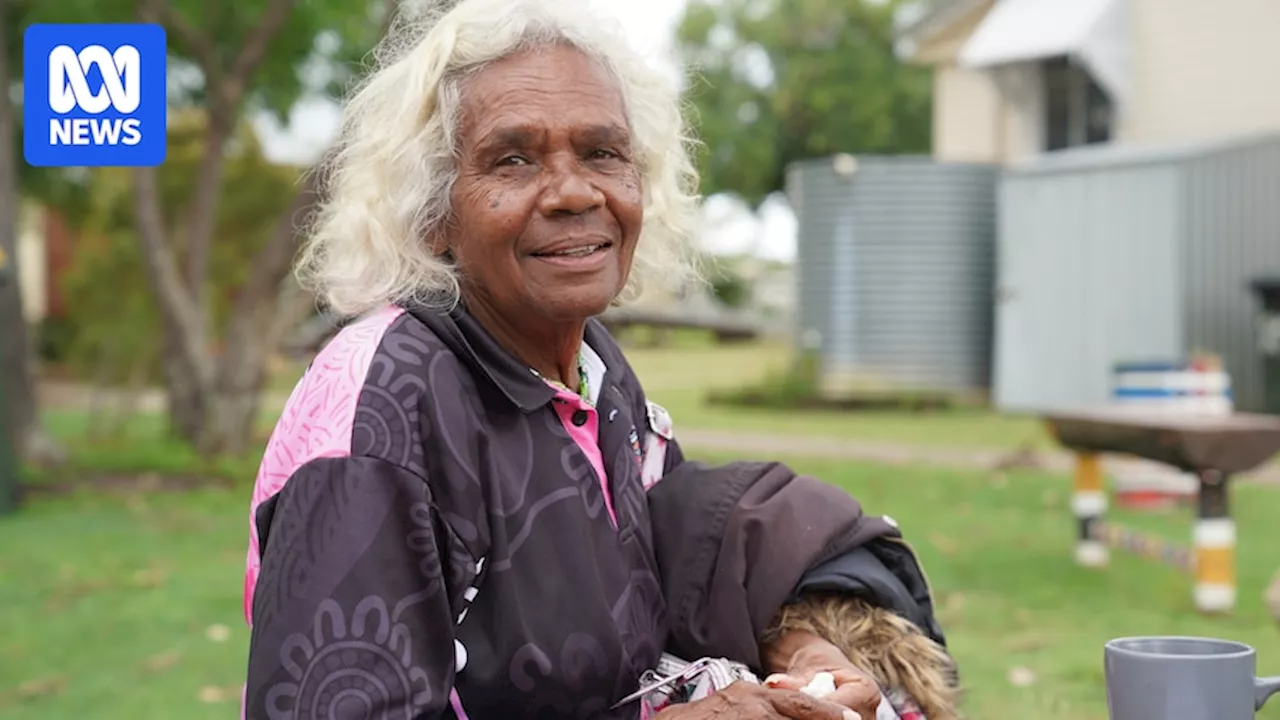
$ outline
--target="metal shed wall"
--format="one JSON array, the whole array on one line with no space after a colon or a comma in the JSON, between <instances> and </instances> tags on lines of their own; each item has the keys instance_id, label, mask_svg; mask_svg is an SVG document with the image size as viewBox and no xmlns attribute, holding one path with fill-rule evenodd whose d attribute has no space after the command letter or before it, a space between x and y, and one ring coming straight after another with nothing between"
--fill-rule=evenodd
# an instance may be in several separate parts
<instances>
[{"instance_id":1,"label":"metal shed wall","mask_svg":"<svg viewBox=\"0 0 1280 720\"><path fill-rule=\"evenodd\" d=\"M819 346L809 349L818 350L828 346L827 338L831 335L831 277L830 268L833 244L832 240L840 211L845 203L845 189L828 163L796 163L788 168L786 187L789 202L797 218L796 295L797 323L794 341L797 348L804 349L807 336L815 339Z\"/></svg>"},{"instance_id":2,"label":"metal shed wall","mask_svg":"<svg viewBox=\"0 0 1280 720\"><path fill-rule=\"evenodd\" d=\"M1238 409L1259 410L1263 402L1261 367L1256 353L1255 306L1246 284L1257 275L1280 274L1280 137L1231 141L1161 150L1089 149L1050 155L1005 171L1000 180L998 290L994 397L997 407L1010 411L1062 409L1108 403L1114 362L1183 359L1200 350L1220 354L1233 380Z\"/></svg>"},{"instance_id":3,"label":"metal shed wall","mask_svg":"<svg viewBox=\"0 0 1280 720\"><path fill-rule=\"evenodd\" d=\"M1190 352L1201 349L1220 354L1233 382L1236 405L1239 410L1260 411L1264 406L1264 390L1255 323L1256 301L1246 285L1260 275L1280 276L1280 137L1248 139L1205 149L1186 159L1182 203L1186 231L1184 275L1186 298L1185 331Z\"/></svg>"},{"instance_id":4,"label":"metal shed wall","mask_svg":"<svg viewBox=\"0 0 1280 720\"><path fill-rule=\"evenodd\" d=\"M1181 270L1178 248L1181 231L1179 166L1173 157L1085 151L1056 155L1004 171L1000 184L994 402L1003 411L1066 409L1107 403L1111 387L1111 366L1116 362L1180 358L1184 347Z\"/></svg>"},{"instance_id":5,"label":"metal shed wall","mask_svg":"<svg viewBox=\"0 0 1280 720\"><path fill-rule=\"evenodd\" d=\"M831 158L798 163L789 172L789 193L799 221L798 280L801 343L806 329L820 333L824 385L833 395L868 387L967 393L986 391L990 378L994 274L996 167L983 165L937 163L926 157L858 157L856 171L846 178L835 172Z\"/></svg>"}]
</instances>

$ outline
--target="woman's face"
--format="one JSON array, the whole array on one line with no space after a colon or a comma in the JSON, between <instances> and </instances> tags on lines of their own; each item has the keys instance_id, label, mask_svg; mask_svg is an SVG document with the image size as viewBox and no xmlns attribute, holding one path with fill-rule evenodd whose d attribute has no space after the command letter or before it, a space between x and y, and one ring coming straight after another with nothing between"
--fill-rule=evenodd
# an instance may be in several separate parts
<instances>
[{"instance_id":1,"label":"woman's face","mask_svg":"<svg viewBox=\"0 0 1280 720\"><path fill-rule=\"evenodd\" d=\"M643 221L642 188L620 91L611 76L588 56L565 46L515 54L488 66L464 82L459 133L459 175L452 192L453 217L443 242L460 266L464 296L470 304L480 304L507 321L547 319L555 321L580 320L603 312L625 286Z\"/></svg>"}]
</instances>

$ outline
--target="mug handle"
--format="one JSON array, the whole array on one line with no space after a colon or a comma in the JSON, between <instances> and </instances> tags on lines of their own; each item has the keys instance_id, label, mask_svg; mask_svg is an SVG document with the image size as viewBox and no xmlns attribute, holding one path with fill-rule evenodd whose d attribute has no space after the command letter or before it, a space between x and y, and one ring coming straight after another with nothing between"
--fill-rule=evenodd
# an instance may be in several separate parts
<instances>
[{"instance_id":1,"label":"mug handle","mask_svg":"<svg viewBox=\"0 0 1280 720\"><path fill-rule=\"evenodd\" d=\"M1271 696L1280 691L1280 675L1275 677L1259 678L1255 678L1254 682L1255 686L1255 710L1260 710Z\"/></svg>"}]
</instances>

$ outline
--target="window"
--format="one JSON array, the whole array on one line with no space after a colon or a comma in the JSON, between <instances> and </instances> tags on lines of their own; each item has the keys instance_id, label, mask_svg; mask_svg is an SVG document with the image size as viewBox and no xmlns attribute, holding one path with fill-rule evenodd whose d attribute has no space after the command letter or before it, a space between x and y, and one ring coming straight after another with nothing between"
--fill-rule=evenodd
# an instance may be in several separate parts
<instances>
[{"instance_id":1,"label":"window","mask_svg":"<svg viewBox=\"0 0 1280 720\"><path fill-rule=\"evenodd\" d=\"M1111 141L1114 115L1111 99L1086 70L1066 57L1059 57L1042 62L1042 71L1044 98L1044 150L1051 151Z\"/></svg>"}]
</instances>

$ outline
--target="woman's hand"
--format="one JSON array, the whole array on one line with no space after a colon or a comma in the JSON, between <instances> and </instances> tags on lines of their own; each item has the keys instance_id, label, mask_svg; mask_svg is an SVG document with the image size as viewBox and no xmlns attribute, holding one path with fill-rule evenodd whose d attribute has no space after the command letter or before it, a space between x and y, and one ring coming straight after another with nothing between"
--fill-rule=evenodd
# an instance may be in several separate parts
<instances>
[{"instance_id":1,"label":"woman's hand","mask_svg":"<svg viewBox=\"0 0 1280 720\"><path fill-rule=\"evenodd\" d=\"M819 672L831 673L835 686L835 692L821 699L855 711L864 720L874 720L881 698L881 692L873 678L853 665L839 648L829 642L809 633L794 631L787 633L764 652L766 665L777 673L765 679L765 685L772 688L799 691L808 685Z\"/></svg>"},{"instance_id":2,"label":"woman's hand","mask_svg":"<svg viewBox=\"0 0 1280 720\"><path fill-rule=\"evenodd\" d=\"M739 681L701 700L670 706L656 715L653 720L874 720L874 714L864 716L860 719L854 711L831 701L818 699L792 689L771 688Z\"/></svg>"}]
</instances>

